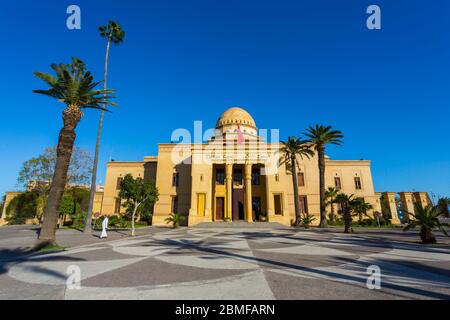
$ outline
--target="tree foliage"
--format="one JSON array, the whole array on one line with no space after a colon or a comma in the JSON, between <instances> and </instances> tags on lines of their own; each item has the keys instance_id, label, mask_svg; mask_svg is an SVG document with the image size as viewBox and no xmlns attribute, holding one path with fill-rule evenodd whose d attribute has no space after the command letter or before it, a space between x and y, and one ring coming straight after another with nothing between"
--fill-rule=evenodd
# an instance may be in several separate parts
<instances>
[{"instance_id":1,"label":"tree foliage","mask_svg":"<svg viewBox=\"0 0 450 320\"><path fill-rule=\"evenodd\" d=\"M4 217L7 222L12 225L25 224L28 219L40 218L40 208L42 208L41 197L38 191L32 190L34 191L28 191L18 195L10 201L6 209L6 217Z\"/></svg>"},{"instance_id":2,"label":"tree foliage","mask_svg":"<svg viewBox=\"0 0 450 320\"><path fill-rule=\"evenodd\" d=\"M132 235L134 236L135 231L134 224L137 214L143 213L142 209L147 209L153 206L156 201L158 201L159 194L158 190L155 185L151 182L145 181L141 178L134 179L132 175L126 175L121 183L121 189L118 196L126 201L123 205L128 213L131 214L132 228Z\"/></svg>"},{"instance_id":3,"label":"tree foliage","mask_svg":"<svg viewBox=\"0 0 450 320\"><path fill-rule=\"evenodd\" d=\"M442 231L446 235L448 236L447 232L444 227L449 227L449 224L440 222L439 217L442 213L441 208L438 206L428 205L424 207L420 202L415 203L415 208L414 213L407 213L412 217L404 229L406 231L420 227L420 235L421 239L424 244L436 243L436 239L432 231L436 228Z\"/></svg>"},{"instance_id":4,"label":"tree foliage","mask_svg":"<svg viewBox=\"0 0 450 320\"><path fill-rule=\"evenodd\" d=\"M19 185L26 189L32 182L42 182L35 184L35 187L41 189L48 188L52 181L56 164L56 160L57 156L56 147L46 147L42 154L23 163L17 180ZM74 147L68 171L67 183L70 185L88 185L93 161L91 154L88 151L78 147Z\"/></svg>"}]
</instances>

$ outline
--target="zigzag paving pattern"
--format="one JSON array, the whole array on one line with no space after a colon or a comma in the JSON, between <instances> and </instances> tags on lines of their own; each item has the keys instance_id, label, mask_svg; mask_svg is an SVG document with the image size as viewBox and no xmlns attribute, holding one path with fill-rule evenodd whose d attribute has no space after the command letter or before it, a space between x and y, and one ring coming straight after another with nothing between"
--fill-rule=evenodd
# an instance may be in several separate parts
<instances>
[{"instance_id":1,"label":"zigzag paving pattern","mask_svg":"<svg viewBox=\"0 0 450 320\"><path fill-rule=\"evenodd\" d=\"M0 258L0 299L156 299L236 299L240 300L301 299L450 299L450 249L448 244L425 247L412 241L411 237L399 231L392 230L382 235L376 232L362 232L352 235L345 235L335 230L324 232L289 229L202 228L171 230L157 230L150 227L137 238L119 237L114 241L90 240L89 244L71 248L64 252L7 259ZM382 288L378 290L367 290L367 266L378 265L382 272ZM67 268L73 265L79 266L81 273L81 287L78 291L66 289Z\"/></svg>"}]
</instances>

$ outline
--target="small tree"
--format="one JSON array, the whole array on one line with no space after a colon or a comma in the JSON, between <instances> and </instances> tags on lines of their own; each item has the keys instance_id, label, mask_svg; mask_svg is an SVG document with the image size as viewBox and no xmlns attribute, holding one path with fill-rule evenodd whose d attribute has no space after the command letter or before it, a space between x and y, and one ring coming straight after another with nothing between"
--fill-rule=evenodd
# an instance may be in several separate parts
<instances>
[{"instance_id":1,"label":"small tree","mask_svg":"<svg viewBox=\"0 0 450 320\"><path fill-rule=\"evenodd\" d=\"M127 212L131 212L132 214L131 220L132 224L132 236L135 236L135 219L138 212L142 207L146 207L153 206L156 201L158 201L159 194L158 190L154 184L150 182L144 180L140 178L134 179L131 174L126 175L121 183L121 190L119 193L119 197L126 200L124 206L127 210Z\"/></svg>"},{"instance_id":2,"label":"small tree","mask_svg":"<svg viewBox=\"0 0 450 320\"><path fill-rule=\"evenodd\" d=\"M336 196L335 202L340 204L342 212L344 218L345 228L345 233L349 233L353 232L352 224L351 207L354 200L353 195L349 195L341 193Z\"/></svg>"},{"instance_id":3,"label":"small tree","mask_svg":"<svg viewBox=\"0 0 450 320\"><path fill-rule=\"evenodd\" d=\"M448 218L450 217L449 207L450 205L450 198L443 197L445 198L441 198L438 200L438 204L437 204L440 210L442 215Z\"/></svg>"},{"instance_id":4,"label":"small tree","mask_svg":"<svg viewBox=\"0 0 450 320\"><path fill-rule=\"evenodd\" d=\"M358 217L358 223L362 224L363 216L367 216L367 211L373 209L373 206L369 203L365 202L364 199L360 198L355 198L351 203L351 211L357 215Z\"/></svg>"},{"instance_id":5,"label":"small tree","mask_svg":"<svg viewBox=\"0 0 450 320\"><path fill-rule=\"evenodd\" d=\"M433 229L437 228L441 230L444 234L448 236L448 235L444 227L449 227L449 224L440 222L439 217L441 214L440 208L437 206L428 205L424 207L418 201L415 205L415 213L408 213L412 218L404 229L405 232L411 229L415 229L418 225L421 229L420 232L420 236L423 244L431 244L436 243L436 239L433 233Z\"/></svg>"},{"instance_id":6,"label":"small tree","mask_svg":"<svg viewBox=\"0 0 450 320\"><path fill-rule=\"evenodd\" d=\"M60 218L59 223L59 228L61 228L64 224L67 215L71 215L72 213L77 211L77 207L78 205L70 194L65 194L62 198L59 209L59 214Z\"/></svg>"},{"instance_id":7,"label":"small tree","mask_svg":"<svg viewBox=\"0 0 450 320\"><path fill-rule=\"evenodd\" d=\"M172 224L172 227L175 229L179 228L181 221L182 223L185 219L185 217L180 215L179 213L172 213L169 217L165 219L165 220L167 224Z\"/></svg>"},{"instance_id":8,"label":"small tree","mask_svg":"<svg viewBox=\"0 0 450 320\"><path fill-rule=\"evenodd\" d=\"M330 215L330 221L333 222L334 222L335 215L334 212L334 207L336 196L338 195L338 191L337 189L333 187L330 187L326 190L325 195L326 201L326 205L330 205L331 210Z\"/></svg>"}]
</instances>

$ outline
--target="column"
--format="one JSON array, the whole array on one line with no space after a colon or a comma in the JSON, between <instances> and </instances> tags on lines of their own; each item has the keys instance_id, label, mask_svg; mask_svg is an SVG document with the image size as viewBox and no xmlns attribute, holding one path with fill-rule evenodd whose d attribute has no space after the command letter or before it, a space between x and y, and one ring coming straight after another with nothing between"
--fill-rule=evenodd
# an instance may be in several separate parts
<instances>
[{"instance_id":1,"label":"column","mask_svg":"<svg viewBox=\"0 0 450 320\"><path fill-rule=\"evenodd\" d=\"M247 222L251 223L253 222L252 203L252 165L250 164L246 164L245 167L245 205L247 218Z\"/></svg>"},{"instance_id":2,"label":"column","mask_svg":"<svg viewBox=\"0 0 450 320\"><path fill-rule=\"evenodd\" d=\"M232 219L232 193L233 173L233 164L226 164L226 202L225 221L228 217L229 218L231 222Z\"/></svg>"},{"instance_id":3,"label":"column","mask_svg":"<svg viewBox=\"0 0 450 320\"><path fill-rule=\"evenodd\" d=\"M409 221L411 217L409 213L414 214L414 207L413 196L412 192L401 192L399 193L402 205L402 209L404 213L404 216L407 221Z\"/></svg>"},{"instance_id":4,"label":"column","mask_svg":"<svg viewBox=\"0 0 450 320\"><path fill-rule=\"evenodd\" d=\"M391 221L393 225L398 225L402 224L398 216L397 208L395 198L395 193L393 192L386 192L384 193L383 194L383 200L385 204L385 205L389 210L391 214Z\"/></svg>"},{"instance_id":5,"label":"column","mask_svg":"<svg viewBox=\"0 0 450 320\"><path fill-rule=\"evenodd\" d=\"M417 202L418 202L424 207L431 204L431 202L427 192L415 192L414 195L415 198Z\"/></svg>"},{"instance_id":6,"label":"column","mask_svg":"<svg viewBox=\"0 0 450 320\"><path fill-rule=\"evenodd\" d=\"M266 186L265 184L266 190L266 207L267 217L268 221L271 221L272 216L274 216L274 207L273 198L271 190L271 181L270 177L271 177L268 173L266 176Z\"/></svg>"}]
</instances>

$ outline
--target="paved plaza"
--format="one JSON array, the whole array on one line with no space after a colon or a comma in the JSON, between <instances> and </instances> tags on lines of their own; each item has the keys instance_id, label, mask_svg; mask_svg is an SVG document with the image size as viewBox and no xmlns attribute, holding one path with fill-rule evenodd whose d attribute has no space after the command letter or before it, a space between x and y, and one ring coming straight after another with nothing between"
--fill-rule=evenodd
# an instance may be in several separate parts
<instances>
[{"instance_id":1,"label":"paved plaza","mask_svg":"<svg viewBox=\"0 0 450 320\"><path fill-rule=\"evenodd\" d=\"M297 299L450 299L450 243L447 237L438 237L439 245L425 246L418 243L418 232L405 233L397 229L358 229L356 234L344 235L341 229L311 230L284 228L209 227L172 230L163 228L147 228L138 230L138 237L129 238L126 231L112 231L108 239L99 240L98 235L86 235L74 230L60 230L57 237L59 244L68 247L66 251L46 254L29 254L22 248L32 245L37 233L36 227L2 227L0 231L0 299L169 299L173 300L222 299L246 300ZM367 289L367 267L377 265L381 270L381 290L371 290ZM66 288L67 271L69 266L78 266L81 271L81 289Z\"/></svg>"}]
</instances>

